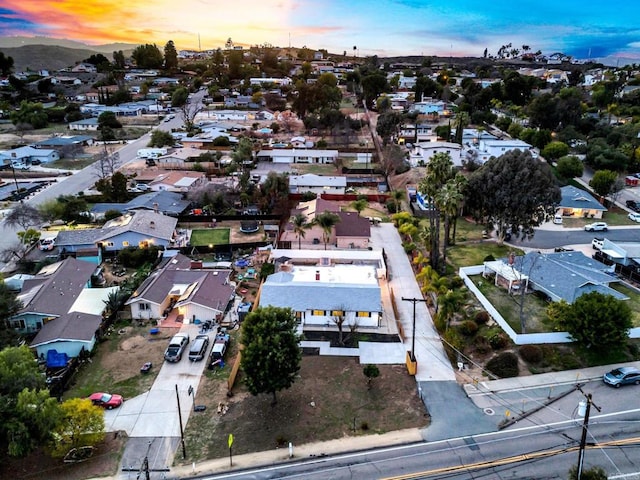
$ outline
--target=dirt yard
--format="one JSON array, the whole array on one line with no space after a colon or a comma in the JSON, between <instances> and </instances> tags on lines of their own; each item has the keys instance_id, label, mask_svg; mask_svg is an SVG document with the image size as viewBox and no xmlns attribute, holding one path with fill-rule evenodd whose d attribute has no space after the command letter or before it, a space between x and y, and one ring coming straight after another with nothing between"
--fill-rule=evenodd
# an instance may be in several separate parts
<instances>
[{"instance_id":1,"label":"dirt yard","mask_svg":"<svg viewBox=\"0 0 640 480\"><path fill-rule=\"evenodd\" d=\"M282 447L289 443L298 444L345 437L379 433L413 427L425 427L430 421L422 403L417 399L415 379L408 375L404 366L379 366L381 376L374 380L372 388L368 389L362 366L354 358L304 356L299 377L291 388L278 394L278 403L272 407L270 395L251 396L243 387L241 377L236 383L233 397L226 397L226 381L231 365L214 372L208 372L199 387L196 404L207 406L206 412L192 414L186 430L188 462L228 455L227 440L229 432L234 434L234 452L240 454Z\"/></svg>"}]
</instances>

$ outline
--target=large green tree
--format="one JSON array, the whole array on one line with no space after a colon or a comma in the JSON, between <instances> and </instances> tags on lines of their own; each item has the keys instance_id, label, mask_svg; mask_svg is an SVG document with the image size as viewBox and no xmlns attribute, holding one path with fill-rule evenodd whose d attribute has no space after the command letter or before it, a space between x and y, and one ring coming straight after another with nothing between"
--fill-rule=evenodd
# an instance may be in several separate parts
<instances>
[{"instance_id":1,"label":"large green tree","mask_svg":"<svg viewBox=\"0 0 640 480\"><path fill-rule=\"evenodd\" d=\"M134 49L131 56L136 63L137 67L142 68L150 68L159 69L163 67L164 58L162 53L156 44L143 44L145 45L140 45Z\"/></svg>"},{"instance_id":2,"label":"large green tree","mask_svg":"<svg viewBox=\"0 0 640 480\"><path fill-rule=\"evenodd\" d=\"M41 103L33 103L26 101L22 101L18 110L12 112L10 116L13 125L24 124L30 125L33 129L38 129L46 127L48 123L48 117Z\"/></svg>"},{"instance_id":3,"label":"large green tree","mask_svg":"<svg viewBox=\"0 0 640 480\"><path fill-rule=\"evenodd\" d=\"M262 393L272 394L274 405L277 400L276 393L281 390L289 388L294 382L300 368L301 356L301 350L299 344L301 337L297 332L297 324L296 319L290 308L269 307L261 307L247 315L243 322L241 340L244 347L241 366L246 376L245 381L249 392L255 395Z\"/></svg>"},{"instance_id":4,"label":"large green tree","mask_svg":"<svg viewBox=\"0 0 640 480\"><path fill-rule=\"evenodd\" d=\"M567 331L580 346L599 352L616 351L624 348L628 340L629 330L632 326L632 312L627 302L599 292L590 292L580 296L571 305L565 302L553 303L548 307L548 317L556 324L558 329Z\"/></svg>"},{"instance_id":5,"label":"large green tree","mask_svg":"<svg viewBox=\"0 0 640 480\"><path fill-rule=\"evenodd\" d=\"M57 424L59 419L59 408L56 399L51 398L45 384L45 380L39 369L32 353L27 346L6 348L0 352L0 444L5 453L14 456L24 456L36 446L46 441Z\"/></svg>"},{"instance_id":6,"label":"large green tree","mask_svg":"<svg viewBox=\"0 0 640 480\"><path fill-rule=\"evenodd\" d=\"M531 153L518 150L514 150L496 158L492 158L469 177L465 198L465 203L477 219L497 228L499 239L503 240L507 229L511 227L513 235L531 238L534 234L534 229L553 215L561 199L560 191L549 165L532 158Z\"/></svg>"},{"instance_id":7,"label":"large green tree","mask_svg":"<svg viewBox=\"0 0 640 480\"><path fill-rule=\"evenodd\" d=\"M589 184L598 195L604 197L610 194L618 178L618 174L610 170L605 169L596 171L593 176L589 183Z\"/></svg>"},{"instance_id":8,"label":"large green tree","mask_svg":"<svg viewBox=\"0 0 640 480\"><path fill-rule=\"evenodd\" d=\"M14 63L14 59L10 56L5 56L4 52L0 52L0 76L6 77L6 76L10 75L13 69Z\"/></svg>"},{"instance_id":9,"label":"large green tree","mask_svg":"<svg viewBox=\"0 0 640 480\"><path fill-rule=\"evenodd\" d=\"M0 281L0 350L10 346L16 346L18 341L18 335L9 326L7 322L9 318L16 314L22 306L22 304L17 298L16 294L8 288L4 281Z\"/></svg>"},{"instance_id":10,"label":"large green tree","mask_svg":"<svg viewBox=\"0 0 640 480\"><path fill-rule=\"evenodd\" d=\"M61 420L55 432L55 436L56 440L54 450L55 455L64 456L69 450L83 446L92 446L104 439L105 433L105 427L104 414L101 407L93 405L89 399L85 398L72 398L64 402L60 405L61 415Z\"/></svg>"},{"instance_id":11,"label":"large green tree","mask_svg":"<svg viewBox=\"0 0 640 480\"><path fill-rule=\"evenodd\" d=\"M178 57L174 42L170 40L165 44L164 51L164 69L171 71L178 69Z\"/></svg>"}]
</instances>

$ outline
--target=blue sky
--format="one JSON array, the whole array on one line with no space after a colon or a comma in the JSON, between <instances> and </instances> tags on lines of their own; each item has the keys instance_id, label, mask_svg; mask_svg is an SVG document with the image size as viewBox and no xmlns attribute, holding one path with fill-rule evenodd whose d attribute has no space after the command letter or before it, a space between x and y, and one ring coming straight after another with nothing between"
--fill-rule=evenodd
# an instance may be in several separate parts
<instances>
[{"instance_id":1,"label":"blue sky","mask_svg":"<svg viewBox=\"0 0 640 480\"><path fill-rule=\"evenodd\" d=\"M559 51L580 58L609 56L640 57L640 1L597 2L586 0L491 1L465 0L390 0L386 1L366 0L244 0L236 5L218 0L148 0L142 1L120 0L3 0L0 10L0 31L4 35L41 35L76 40L91 44L116 42L163 44L172 39L178 48L198 48L198 35L202 48L218 48L230 37L236 44L249 45L268 43L278 46L325 48L331 52L352 54L354 45L358 55L398 55L481 56L485 48L493 55L504 44L511 43L518 49L524 44L548 54Z\"/></svg>"}]
</instances>

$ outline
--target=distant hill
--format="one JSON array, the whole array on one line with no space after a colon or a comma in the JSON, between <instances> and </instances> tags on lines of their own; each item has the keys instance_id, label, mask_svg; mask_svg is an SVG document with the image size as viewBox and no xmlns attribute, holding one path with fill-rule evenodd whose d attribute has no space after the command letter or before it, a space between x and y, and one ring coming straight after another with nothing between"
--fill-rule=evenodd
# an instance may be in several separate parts
<instances>
[{"instance_id":1,"label":"distant hill","mask_svg":"<svg viewBox=\"0 0 640 480\"><path fill-rule=\"evenodd\" d=\"M28 45L15 48L6 48L0 47L5 56L11 56L14 60L14 72L24 71L28 69L34 71L44 69L55 71L72 66L98 52L86 49L79 49L47 45Z\"/></svg>"},{"instance_id":2,"label":"distant hill","mask_svg":"<svg viewBox=\"0 0 640 480\"><path fill-rule=\"evenodd\" d=\"M95 53L101 53L111 59L111 55L113 51L124 50L122 51L132 50L138 46L137 44L121 43L117 43L98 45L91 45L71 40L53 38L41 36L32 37L18 36L4 37L0 36L0 50L7 48L13 48L32 45L58 46L67 48L89 50Z\"/></svg>"}]
</instances>

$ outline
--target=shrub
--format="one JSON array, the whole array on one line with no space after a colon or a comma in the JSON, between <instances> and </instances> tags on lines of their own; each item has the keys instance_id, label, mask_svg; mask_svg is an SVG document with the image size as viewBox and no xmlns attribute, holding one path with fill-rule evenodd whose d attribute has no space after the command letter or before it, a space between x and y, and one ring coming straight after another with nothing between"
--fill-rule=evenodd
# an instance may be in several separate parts
<instances>
[{"instance_id":1,"label":"shrub","mask_svg":"<svg viewBox=\"0 0 640 480\"><path fill-rule=\"evenodd\" d=\"M489 352L491 349L491 347L487 338L483 335L479 335L474 338L473 344L477 352L481 354L485 354Z\"/></svg>"},{"instance_id":2,"label":"shrub","mask_svg":"<svg viewBox=\"0 0 640 480\"><path fill-rule=\"evenodd\" d=\"M443 339L456 350L461 351L464 349L464 343L462 339L456 329L449 328L444 332ZM448 347L447 350L451 350ZM452 352L455 354L458 352Z\"/></svg>"},{"instance_id":3,"label":"shrub","mask_svg":"<svg viewBox=\"0 0 640 480\"><path fill-rule=\"evenodd\" d=\"M476 324L481 325L487 324L490 318L489 314L485 311L478 311L475 316L475 320Z\"/></svg>"},{"instance_id":4,"label":"shrub","mask_svg":"<svg viewBox=\"0 0 640 480\"><path fill-rule=\"evenodd\" d=\"M504 352L492 357L486 365L486 369L498 377L503 378L515 377L519 375L518 364L518 358L513 352Z\"/></svg>"},{"instance_id":5,"label":"shrub","mask_svg":"<svg viewBox=\"0 0 640 480\"><path fill-rule=\"evenodd\" d=\"M397 212L396 207L396 203L392 200L388 200L385 205L386 205L387 211L391 214L393 214Z\"/></svg>"},{"instance_id":6,"label":"shrub","mask_svg":"<svg viewBox=\"0 0 640 480\"><path fill-rule=\"evenodd\" d=\"M465 320L460 326L460 331L463 335L468 336L472 336L476 334L478 330L479 327L478 327L477 323L472 320Z\"/></svg>"},{"instance_id":7,"label":"shrub","mask_svg":"<svg viewBox=\"0 0 640 480\"><path fill-rule=\"evenodd\" d=\"M490 345L493 350L498 350L507 346L508 342L508 337L501 331L495 331L490 333L487 337Z\"/></svg>"},{"instance_id":8,"label":"shrub","mask_svg":"<svg viewBox=\"0 0 640 480\"><path fill-rule=\"evenodd\" d=\"M460 276L456 275L452 277L451 276L449 283L449 288L453 290L461 288L464 286L464 282Z\"/></svg>"},{"instance_id":9,"label":"shrub","mask_svg":"<svg viewBox=\"0 0 640 480\"><path fill-rule=\"evenodd\" d=\"M413 252L416 248L416 244L412 242L407 243L406 241L404 244L403 242L403 247L406 253L409 254Z\"/></svg>"},{"instance_id":10,"label":"shrub","mask_svg":"<svg viewBox=\"0 0 640 480\"><path fill-rule=\"evenodd\" d=\"M104 220L107 221L111 220L115 218L122 216L122 213L118 210L112 209L110 209L105 212L104 216Z\"/></svg>"},{"instance_id":11,"label":"shrub","mask_svg":"<svg viewBox=\"0 0 640 480\"><path fill-rule=\"evenodd\" d=\"M314 200L317 198L317 194L313 192L309 191L302 193L302 200L305 201L309 201Z\"/></svg>"},{"instance_id":12,"label":"shrub","mask_svg":"<svg viewBox=\"0 0 640 480\"><path fill-rule=\"evenodd\" d=\"M535 345L524 345L519 348L519 353L521 358L525 361L529 363L538 363L543 360L543 355L542 350L539 346Z\"/></svg>"},{"instance_id":13,"label":"shrub","mask_svg":"<svg viewBox=\"0 0 640 480\"><path fill-rule=\"evenodd\" d=\"M483 261L486 262L491 261L495 261L495 257L491 254L490 254L486 256Z\"/></svg>"}]
</instances>

